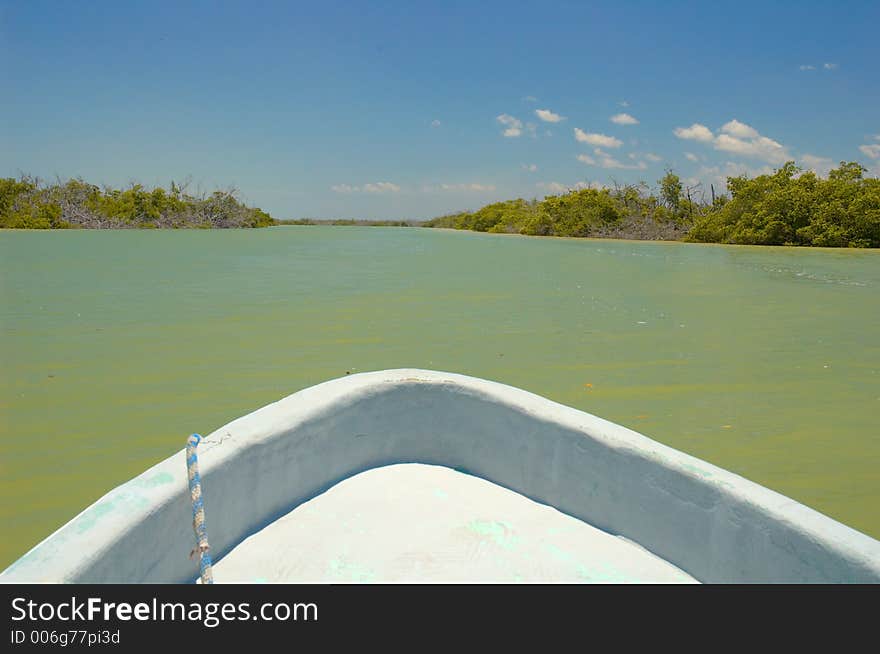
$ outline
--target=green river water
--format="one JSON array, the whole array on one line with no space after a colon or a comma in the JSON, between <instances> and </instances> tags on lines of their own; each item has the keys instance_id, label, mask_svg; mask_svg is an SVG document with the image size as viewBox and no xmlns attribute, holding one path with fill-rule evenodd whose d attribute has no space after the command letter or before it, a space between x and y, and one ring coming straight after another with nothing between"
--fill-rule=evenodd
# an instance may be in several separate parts
<instances>
[{"instance_id":1,"label":"green river water","mask_svg":"<svg viewBox=\"0 0 880 654\"><path fill-rule=\"evenodd\" d=\"M257 230L0 232L0 471L0 569L115 486L183 447L191 431L205 434L235 418L300 389L350 373L406 366L451 371L505 382L615 421L792 497L878 539L880 527L880 252L517 237L408 228L288 226Z\"/></svg>"}]
</instances>

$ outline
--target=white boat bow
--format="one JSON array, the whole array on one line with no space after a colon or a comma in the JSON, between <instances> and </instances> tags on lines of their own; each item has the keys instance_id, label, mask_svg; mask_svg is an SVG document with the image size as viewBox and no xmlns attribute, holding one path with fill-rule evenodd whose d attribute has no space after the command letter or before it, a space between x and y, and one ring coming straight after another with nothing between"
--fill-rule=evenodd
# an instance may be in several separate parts
<instances>
[{"instance_id":1,"label":"white boat bow","mask_svg":"<svg viewBox=\"0 0 880 654\"><path fill-rule=\"evenodd\" d=\"M478 573L467 573L452 553L424 577L404 578L420 568L385 559L389 575L327 575L328 581L440 581L446 573L449 581L499 581L500 565L517 566L517 549L503 546L505 520L479 522L481 500L536 523L551 518L583 523L583 530L573 529L563 551L577 550L572 565L584 580L602 580L592 560L624 571L606 580L733 582L880 582L880 542L780 494L616 424L507 385L452 373L404 369L351 375L307 388L233 421L204 438L199 448L199 460L216 581L315 581L321 570L334 572L327 556L334 538L365 532L364 525L331 520L323 541L294 518L328 516L327 507L356 506L357 498L384 497L388 524L371 521L380 541L373 541L373 556L385 551L398 502L388 489L409 485L414 498L444 484L472 500L470 518L463 513L461 500L425 510L433 516L466 522L486 542L501 544L509 558L479 559ZM1 582L193 582L199 568L189 556L195 542L183 450L111 491L0 573ZM551 566L530 580L568 580ZM535 536L531 546L557 547ZM352 572L338 556L335 571ZM429 487L417 484L425 474L433 474ZM277 564L299 555L298 564ZM496 494L488 500L486 481ZM528 545L527 538L505 542ZM529 505L512 503L514 494ZM399 464L424 464L449 470ZM322 564L307 560L321 555Z\"/></svg>"}]
</instances>

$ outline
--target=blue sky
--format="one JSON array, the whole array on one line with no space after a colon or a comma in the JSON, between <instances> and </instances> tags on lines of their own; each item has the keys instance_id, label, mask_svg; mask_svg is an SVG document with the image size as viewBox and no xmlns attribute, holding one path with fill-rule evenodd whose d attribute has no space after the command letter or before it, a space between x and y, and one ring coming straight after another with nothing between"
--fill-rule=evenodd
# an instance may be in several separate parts
<instances>
[{"instance_id":1,"label":"blue sky","mask_svg":"<svg viewBox=\"0 0 880 654\"><path fill-rule=\"evenodd\" d=\"M657 180L669 166L690 183L722 184L727 174L763 172L790 158L821 173L840 160L857 160L880 174L880 2L699 3L695 2L320 2L0 2L0 176L82 177L94 182L162 184L191 177L192 189L237 186L245 199L279 217L425 218L512 197L540 197L567 187Z\"/></svg>"}]
</instances>

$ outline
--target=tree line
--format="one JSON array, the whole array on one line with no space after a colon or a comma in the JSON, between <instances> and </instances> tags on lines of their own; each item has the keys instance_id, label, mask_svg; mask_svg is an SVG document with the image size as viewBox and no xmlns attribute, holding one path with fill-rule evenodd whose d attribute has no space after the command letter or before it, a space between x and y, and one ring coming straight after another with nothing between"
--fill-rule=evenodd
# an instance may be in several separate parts
<instances>
[{"instance_id":1,"label":"tree line","mask_svg":"<svg viewBox=\"0 0 880 654\"><path fill-rule=\"evenodd\" d=\"M742 244L842 247L880 247L880 179L865 176L867 169L856 162L842 162L824 178L788 162L772 173L750 178L746 175L727 177L727 193L716 195L714 186L708 199L702 185L684 186L675 172L667 171L654 192L645 182L598 189L572 189L563 194L547 196L542 201L518 199L490 204L476 210L445 215L426 222L426 227L440 227L488 232L577 237L602 236Z\"/></svg>"},{"instance_id":2,"label":"tree line","mask_svg":"<svg viewBox=\"0 0 880 654\"><path fill-rule=\"evenodd\" d=\"M277 224L284 225L341 226L401 227L408 227L413 226L418 223L406 220L392 220L350 219L324 219L303 218L299 219L286 219L276 220Z\"/></svg>"},{"instance_id":3,"label":"tree line","mask_svg":"<svg viewBox=\"0 0 880 654\"><path fill-rule=\"evenodd\" d=\"M440 216L421 225L488 232L555 236L632 238L744 244L840 247L880 247L880 179L866 176L867 169L857 162L842 162L824 178L788 162L771 173L752 177L744 175L727 177L727 193L717 195L713 186L709 198L702 185L686 186L674 171L667 171L654 190L644 182L603 188L577 188L539 200L516 199L489 204L479 209ZM17 178L0 178L0 228L214 228L261 227L278 224L394 225L405 226L419 224L411 221L303 220L279 221L260 209L248 207L239 199L235 188L191 195L186 184L171 183L169 189L132 184L123 189L97 186L78 179L49 184L28 175Z\"/></svg>"},{"instance_id":4,"label":"tree line","mask_svg":"<svg viewBox=\"0 0 880 654\"><path fill-rule=\"evenodd\" d=\"M161 187L150 188L134 183L123 189L95 185L79 179L46 183L37 178L24 175L18 178L0 178L0 228L51 229L76 228L228 228L261 227L277 224L268 213L258 208L247 207L239 198L235 188L193 195L187 192L188 183L180 184L171 181L169 190Z\"/></svg>"}]
</instances>

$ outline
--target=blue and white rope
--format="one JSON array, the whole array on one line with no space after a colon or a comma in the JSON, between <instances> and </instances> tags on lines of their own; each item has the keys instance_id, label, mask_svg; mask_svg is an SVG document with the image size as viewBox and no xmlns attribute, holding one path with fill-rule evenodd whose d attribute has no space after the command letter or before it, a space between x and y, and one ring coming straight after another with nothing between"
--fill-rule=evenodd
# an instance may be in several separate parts
<instances>
[{"instance_id":1,"label":"blue and white rope","mask_svg":"<svg viewBox=\"0 0 880 654\"><path fill-rule=\"evenodd\" d=\"M201 435L193 433L187 440L186 453L187 471L193 511L193 527L195 534L197 546L191 553L191 557L198 551L200 559L200 576L203 584L213 584L212 567L206 528L204 506L201 490L201 482L198 469L198 460L196 450L201 439Z\"/></svg>"}]
</instances>

